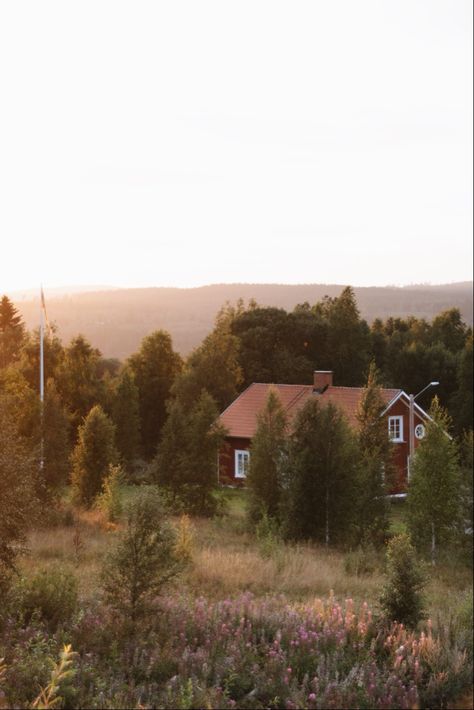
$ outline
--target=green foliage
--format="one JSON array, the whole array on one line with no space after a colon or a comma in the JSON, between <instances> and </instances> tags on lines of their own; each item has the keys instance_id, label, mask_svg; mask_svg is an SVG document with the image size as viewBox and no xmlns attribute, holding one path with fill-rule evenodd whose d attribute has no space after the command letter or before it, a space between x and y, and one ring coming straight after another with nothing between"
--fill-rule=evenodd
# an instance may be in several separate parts
<instances>
[{"instance_id":1,"label":"green foliage","mask_svg":"<svg viewBox=\"0 0 474 710\"><path fill-rule=\"evenodd\" d=\"M164 427L162 437L154 464L154 474L157 482L180 500L186 512L207 515L215 513L216 499L213 493L217 483L217 454L225 436L224 428L217 423L218 411L214 401L208 393L203 391L191 410L186 410L179 400L173 401L169 408L169 416Z\"/></svg>"},{"instance_id":2,"label":"green foliage","mask_svg":"<svg viewBox=\"0 0 474 710\"><path fill-rule=\"evenodd\" d=\"M222 309L217 317L214 329L204 340L202 344L191 353L186 362L185 368L176 381L172 389L173 395L178 399L188 408L198 399L202 391L206 390L214 399L220 411L226 407L234 400L238 393L238 388L242 381L242 370L239 363L238 339L230 330L232 315L232 309Z\"/></svg>"},{"instance_id":3,"label":"green foliage","mask_svg":"<svg viewBox=\"0 0 474 710\"><path fill-rule=\"evenodd\" d=\"M118 450L122 458L128 465L135 460L139 453L140 439L139 392L134 380L134 376L130 368L125 368L121 374L119 379L114 389L111 408L112 418L116 428L116 441Z\"/></svg>"},{"instance_id":4,"label":"green foliage","mask_svg":"<svg viewBox=\"0 0 474 710\"><path fill-rule=\"evenodd\" d=\"M282 478L282 465L286 458L286 416L277 392L270 389L264 409L257 416L257 429L251 443L250 468L247 483L249 491L249 512L251 520L256 521L265 514L273 518L280 518L281 512Z\"/></svg>"},{"instance_id":5,"label":"green foliage","mask_svg":"<svg viewBox=\"0 0 474 710\"><path fill-rule=\"evenodd\" d=\"M40 330L38 328L31 332L27 332L22 347L18 367L30 386L35 392L39 392L40 382ZM52 332L47 331L43 336L43 357L45 378L48 380L57 380L60 367L64 357L64 349L62 344L53 327Z\"/></svg>"},{"instance_id":6,"label":"green foliage","mask_svg":"<svg viewBox=\"0 0 474 710\"><path fill-rule=\"evenodd\" d=\"M259 551L263 558L266 559L277 557L282 548L282 538L280 528L275 518L270 517L264 512L257 524L255 531L258 543Z\"/></svg>"},{"instance_id":7,"label":"green foliage","mask_svg":"<svg viewBox=\"0 0 474 710\"><path fill-rule=\"evenodd\" d=\"M382 610L388 620L398 622L414 628L420 620L425 617L423 591L425 584L425 577L422 568L417 560L415 550L410 541L410 536L402 534L391 538L387 548L387 579L386 584L382 592L380 602Z\"/></svg>"},{"instance_id":8,"label":"green foliage","mask_svg":"<svg viewBox=\"0 0 474 710\"><path fill-rule=\"evenodd\" d=\"M73 466L72 471L72 482L75 499L89 507L101 490L111 464L115 464L119 458L115 445L115 430L114 425L98 404L91 409L80 428L78 434L78 442L73 452L72 459Z\"/></svg>"},{"instance_id":9,"label":"green foliage","mask_svg":"<svg viewBox=\"0 0 474 710\"><path fill-rule=\"evenodd\" d=\"M123 508L122 504L121 487L125 480L124 473L120 465L116 465L110 464L107 475L103 483L102 491L96 500L96 507L104 513L108 522L116 522L120 517Z\"/></svg>"},{"instance_id":10,"label":"green foliage","mask_svg":"<svg viewBox=\"0 0 474 710\"><path fill-rule=\"evenodd\" d=\"M16 558L25 548L27 530L31 523L35 509L35 485L38 472L37 463L30 448L19 433L12 415L10 398L0 397L0 499L1 503L0 526L0 594L7 588L12 573L15 569Z\"/></svg>"},{"instance_id":11,"label":"green foliage","mask_svg":"<svg viewBox=\"0 0 474 710\"><path fill-rule=\"evenodd\" d=\"M105 560L102 576L104 595L107 603L121 615L124 620L130 619L134 623L145 616L149 610L152 599L162 590L163 586L177 574L179 567L175 554L176 536L174 530L167 521L162 501L156 490L150 489L134 496L125 508L125 528Z\"/></svg>"},{"instance_id":12,"label":"green foliage","mask_svg":"<svg viewBox=\"0 0 474 710\"><path fill-rule=\"evenodd\" d=\"M103 383L99 375L101 355L100 351L92 347L82 334L72 339L70 345L64 349L64 354L57 373L57 386L63 403L70 416L74 436L82 421L94 406L102 403L104 396L104 390Z\"/></svg>"},{"instance_id":13,"label":"green foliage","mask_svg":"<svg viewBox=\"0 0 474 710\"><path fill-rule=\"evenodd\" d=\"M62 652L61 650L59 661L54 664L51 674L49 683L43 688L41 688L40 693L30 706L34 709L43 710L51 710L54 708L59 708L63 705L64 698L59 695L61 688L70 683L75 673L73 666L74 657L78 655L72 651L71 645L64 645Z\"/></svg>"},{"instance_id":14,"label":"green foliage","mask_svg":"<svg viewBox=\"0 0 474 710\"><path fill-rule=\"evenodd\" d=\"M138 390L141 438L143 454L146 458L150 458L155 454L158 441L167 416L166 401L169 397L172 384L182 368L182 361L178 353L174 352L170 335L162 329L152 333L143 339L139 352L131 356L128 362L135 378L135 384Z\"/></svg>"},{"instance_id":15,"label":"green foliage","mask_svg":"<svg viewBox=\"0 0 474 710\"><path fill-rule=\"evenodd\" d=\"M328 323L328 340L327 347L331 357L331 367L335 374L336 380L340 385L351 386L359 386L363 381L369 359L369 330L367 324L361 319L352 287L348 286L342 292L340 296L334 299L327 299L321 309Z\"/></svg>"},{"instance_id":16,"label":"green foliage","mask_svg":"<svg viewBox=\"0 0 474 710\"><path fill-rule=\"evenodd\" d=\"M18 585L17 593L18 597L18 608L25 622L29 622L35 613L39 613L41 618L51 629L55 629L58 625L70 621L77 608L78 602L78 587L76 578L71 571L58 566L44 568L30 578L21 580Z\"/></svg>"},{"instance_id":17,"label":"green foliage","mask_svg":"<svg viewBox=\"0 0 474 710\"><path fill-rule=\"evenodd\" d=\"M426 422L426 434L417 448L411 468L411 478L408 489L407 502L408 523L411 534L421 549L426 549L429 543L431 550L431 561L435 564L438 546L453 539L458 528L460 509L460 490L461 486L458 448L456 442L448 436L450 420L447 414L440 406L436 397L430 410L431 421Z\"/></svg>"},{"instance_id":18,"label":"green foliage","mask_svg":"<svg viewBox=\"0 0 474 710\"><path fill-rule=\"evenodd\" d=\"M48 380L44 399L42 425L43 443L43 457L44 463L41 473L47 497L56 496L67 482L69 473L70 448L70 424L53 380Z\"/></svg>"},{"instance_id":19,"label":"green foliage","mask_svg":"<svg viewBox=\"0 0 474 710\"><path fill-rule=\"evenodd\" d=\"M24 325L21 317L11 301L5 294L0 300L0 369L9 365L18 359L21 347L24 337Z\"/></svg>"},{"instance_id":20,"label":"green foliage","mask_svg":"<svg viewBox=\"0 0 474 710\"><path fill-rule=\"evenodd\" d=\"M385 418L381 416L386 405L382 398L379 382L379 374L373 362L369 370L368 380L357 413L360 460L357 478L356 514L354 520L355 542L359 544L370 539L374 545L381 545L386 538L389 526L389 506L386 496L394 471L392 446L389 440Z\"/></svg>"},{"instance_id":21,"label":"green foliage","mask_svg":"<svg viewBox=\"0 0 474 710\"><path fill-rule=\"evenodd\" d=\"M474 429L473 428L474 401L473 396L474 385L473 380L473 337L472 332L467 340L464 348L459 357L459 364L457 374L457 388L452 397L450 403L451 410L457 433Z\"/></svg>"},{"instance_id":22,"label":"green foliage","mask_svg":"<svg viewBox=\"0 0 474 710\"><path fill-rule=\"evenodd\" d=\"M327 544L345 540L350 536L355 494L354 489L358 458L357 445L353 434L342 413L330 403L326 405L321 404L315 394L297 414L292 435L290 439L286 487L288 503L285 518L285 525L288 536L297 539L311 539L323 541Z\"/></svg>"}]
</instances>

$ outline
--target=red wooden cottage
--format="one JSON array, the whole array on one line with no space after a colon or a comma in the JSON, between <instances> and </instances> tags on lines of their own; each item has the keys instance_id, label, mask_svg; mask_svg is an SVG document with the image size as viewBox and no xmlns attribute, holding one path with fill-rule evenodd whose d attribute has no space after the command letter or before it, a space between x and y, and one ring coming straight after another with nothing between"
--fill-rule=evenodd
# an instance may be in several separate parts
<instances>
[{"instance_id":1,"label":"red wooden cottage","mask_svg":"<svg viewBox=\"0 0 474 710\"><path fill-rule=\"evenodd\" d=\"M309 398L318 397L323 404L329 402L339 407L344 413L352 427L357 428L356 413L365 388L333 386L333 375L332 371L315 371L313 385L269 384L253 383L221 414L220 421L228 431L225 445L219 454L219 479L221 483L238 485L243 483L246 477L250 458L250 445L257 426L257 415L265 405L270 387L277 391L290 423ZM394 444L393 451L397 474L396 482L392 493L401 494L405 492L409 474L410 398L402 389L382 389L381 393L387 407L382 415L386 418L389 437ZM413 407L413 436L415 448L424 435L425 429L424 424L430 416L414 402Z\"/></svg>"}]
</instances>

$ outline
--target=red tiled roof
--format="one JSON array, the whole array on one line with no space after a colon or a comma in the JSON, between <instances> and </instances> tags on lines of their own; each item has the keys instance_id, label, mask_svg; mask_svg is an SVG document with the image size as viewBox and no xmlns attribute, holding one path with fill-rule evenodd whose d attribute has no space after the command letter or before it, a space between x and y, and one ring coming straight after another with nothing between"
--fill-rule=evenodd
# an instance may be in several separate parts
<instances>
[{"instance_id":1,"label":"red tiled roof","mask_svg":"<svg viewBox=\"0 0 474 710\"><path fill-rule=\"evenodd\" d=\"M257 415L263 408L266 402L269 390L272 388L277 391L290 423L296 414L309 398L313 396L318 398L323 403L331 402L342 410L353 428L357 426L356 412L365 388L339 387L330 386L321 394L315 393L312 385L261 384L253 383L220 415L220 421L228 431L228 436L246 438L252 438L257 428ZM400 393L401 389L382 389L381 394L387 405Z\"/></svg>"}]
</instances>

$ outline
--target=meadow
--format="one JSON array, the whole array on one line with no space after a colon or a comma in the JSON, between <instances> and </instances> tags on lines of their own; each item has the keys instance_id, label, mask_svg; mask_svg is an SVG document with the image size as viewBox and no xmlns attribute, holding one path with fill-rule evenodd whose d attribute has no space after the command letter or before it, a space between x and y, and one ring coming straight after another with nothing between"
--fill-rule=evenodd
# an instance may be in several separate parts
<instances>
[{"instance_id":1,"label":"meadow","mask_svg":"<svg viewBox=\"0 0 474 710\"><path fill-rule=\"evenodd\" d=\"M60 656L63 643L70 643L77 654L69 659L74 674L57 687L58 705L37 702L36 707L179 707L318 708L335 707L472 707L469 683L472 654L472 578L470 569L447 558L427 574L426 607L429 617L416 634L396 625L384 635L372 627L384 578L384 553L373 550L342 551L313 544L287 545L267 531L258 535L248 526L245 511L245 491L223 490L224 512L212 519L172 517L189 563L158 600L155 614L141 630L139 639L120 629L100 599L100 574L107 549L120 532L121 523L109 523L101 512L73 509L67 502L55 525L40 526L29 534L28 552L22 557L20 571L26 583L44 570L78 580L79 606L66 622L52 624L35 615L9 627L9 639L0 648L6 660L6 697L3 707L21 707L35 698L40 687L47 688L52 666ZM392 506L392 532L404 529L403 505ZM131 500L138 487L123 487L121 498Z\"/></svg>"}]
</instances>

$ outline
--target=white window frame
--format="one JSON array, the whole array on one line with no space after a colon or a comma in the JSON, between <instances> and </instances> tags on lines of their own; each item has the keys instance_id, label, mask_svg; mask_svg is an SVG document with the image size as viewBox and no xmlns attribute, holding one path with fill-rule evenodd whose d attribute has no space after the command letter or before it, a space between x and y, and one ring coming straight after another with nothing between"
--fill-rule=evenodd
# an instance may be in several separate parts
<instances>
[{"instance_id":1,"label":"white window frame","mask_svg":"<svg viewBox=\"0 0 474 710\"><path fill-rule=\"evenodd\" d=\"M402 415L397 415L395 416L389 416L388 421L388 430L390 441L393 443L400 443L404 442L404 437L403 439L404 433L404 419ZM398 422L398 427L399 433L398 437L391 436L392 429L391 424L393 423Z\"/></svg>"},{"instance_id":2,"label":"white window frame","mask_svg":"<svg viewBox=\"0 0 474 710\"><path fill-rule=\"evenodd\" d=\"M234 469L235 473L235 478L244 479L247 477L248 470L250 458L250 452L247 450L235 450L235 465ZM241 467L240 462L243 462Z\"/></svg>"}]
</instances>

